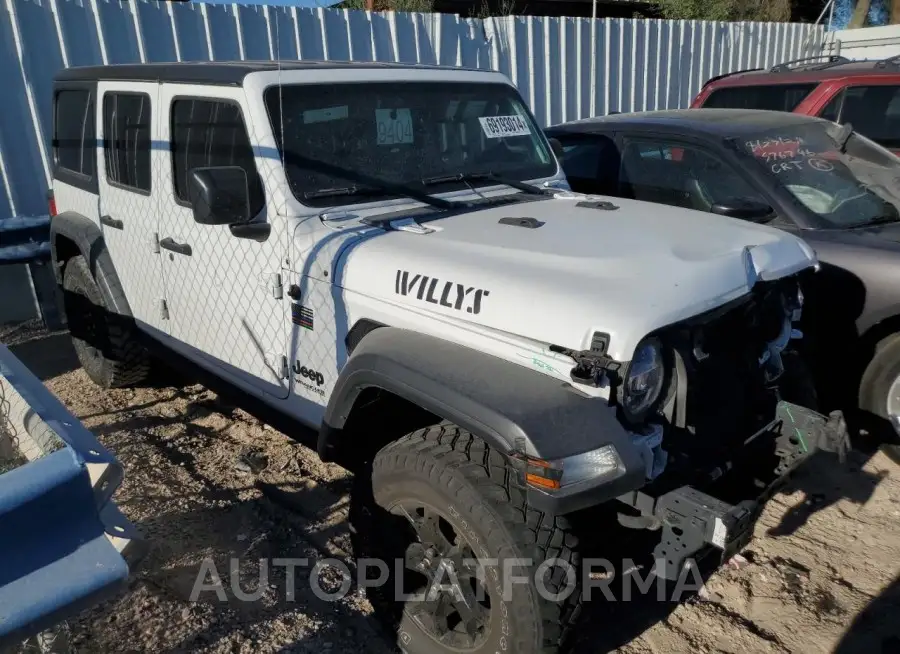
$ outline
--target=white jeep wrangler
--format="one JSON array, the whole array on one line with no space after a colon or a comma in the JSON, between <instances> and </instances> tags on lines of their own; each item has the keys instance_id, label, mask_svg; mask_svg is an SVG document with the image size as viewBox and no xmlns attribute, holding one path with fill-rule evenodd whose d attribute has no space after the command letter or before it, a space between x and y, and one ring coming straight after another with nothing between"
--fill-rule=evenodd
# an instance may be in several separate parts
<instances>
[{"instance_id":1,"label":"white jeep wrangler","mask_svg":"<svg viewBox=\"0 0 900 654\"><path fill-rule=\"evenodd\" d=\"M801 240L775 229L671 207L571 193L552 148L514 86L501 73L422 66L321 62L219 62L70 68L55 78L51 248L74 344L87 375L104 388L140 383L149 372L148 343L161 346L297 422L319 430L319 456L354 469L360 483L351 513L359 555L389 560L390 580L368 594L406 652L547 653L563 647L580 610L582 574L571 514L615 506L612 523L595 525L614 537L618 524L659 530L658 575L676 579L692 556L718 549L726 557L747 543L758 506L785 475L812 451L846 447L843 419L787 403L785 380L802 389L800 373L785 372L784 358L802 302L799 278L817 268L816 256Z\"/></svg>"}]
</instances>

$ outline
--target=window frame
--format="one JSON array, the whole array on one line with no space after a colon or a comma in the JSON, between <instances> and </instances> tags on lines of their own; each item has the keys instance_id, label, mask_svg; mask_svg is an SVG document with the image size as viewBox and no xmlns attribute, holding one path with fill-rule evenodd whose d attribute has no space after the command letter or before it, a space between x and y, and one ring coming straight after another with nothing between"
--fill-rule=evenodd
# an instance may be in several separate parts
<instances>
[{"instance_id":1,"label":"window frame","mask_svg":"<svg viewBox=\"0 0 900 654\"><path fill-rule=\"evenodd\" d=\"M890 87L895 88L895 96L885 109L889 107L900 93L900 82L892 81L881 83L876 83L869 81L861 83L849 83L842 86L828 99L815 115L826 120L831 120L824 117L825 111L837 100L838 106L836 116L836 120L832 121L838 124L845 124L844 112L845 106L848 94L855 89L866 89Z\"/></svg>"},{"instance_id":2,"label":"window frame","mask_svg":"<svg viewBox=\"0 0 900 654\"><path fill-rule=\"evenodd\" d=\"M96 91L97 86L95 81L89 82L58 82L54 84L53 95L51 147L52 179L94 194L99 194L98 154ZM88 101L86 109L88 114L87 121L82 122L82 150L85 151L84 126L89 123L93 126L94 140L93 147L88 147L86 150L93 163L93 173L90 175L64 167L59 163L58 126L58 103L60 93L69 91L80 91L88 93Z\"/></svg>"},{"instance_id":3,"label":"window frame","mask_svg":"<svg viewBox=\"0 0 900 654\"><path fill-rule=\"evenodd\" d=\"M251 148L254 170L259 180L263 195L263 203L259 210L252 216L251 220L267 207L267 194L265 184L257 166L256 157L245 114L239 101L230 97L223 97L183 94L177 94L172 97L168 106L168 123L169 131L168 144L170 165L169 169L172 198L177 205L187 208L192 208L190 201L183 200L177 195L175 168L176 163L174 146L174 108L176 103L182 101L202 101L230 105L236 108Z\"/></svg>"},{"instance_id":4,"label":"window frame","mask_svg":"<svg viewBox=\"0 0 900 654\"><path fill-rule=\"evenodd\" d=\"M101 141L103 149L105 181L109 186L148 197L152 195L153 183L152 149L153 137L153 120L154 111L150 94L142 91L120 90L109 89L103 92L100 110L101 124L104 128ZM107 144L108 138L105 130L106 124L106 98L113 95L122 96L140 97L146 100L150 109L149 125L150 135L150 145L147 152L150 173L149 188L145 190L138 187L131 186L111 179L109 166L110 160L108 156Z\"/></svg>"}]
</instances>

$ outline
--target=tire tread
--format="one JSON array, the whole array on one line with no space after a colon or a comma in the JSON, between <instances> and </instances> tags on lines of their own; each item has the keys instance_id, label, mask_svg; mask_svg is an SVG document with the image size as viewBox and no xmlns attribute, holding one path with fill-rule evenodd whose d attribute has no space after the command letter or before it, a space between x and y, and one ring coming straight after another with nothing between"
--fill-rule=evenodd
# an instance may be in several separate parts
<instances>
[{"instance_id":1,"label":"tire tread","mask_svg":"<svg viewBox=\"0 0 900 654\"><path fill-rule=\"evenodd\" d=\"M474 506L466 506L470 514L481 516L480 526L488 531L488 539L496 538L496 529L504 530L523 552L498 552L498 558L532 556L537 566L542 561L555 558L565 561L580 571L578 540L565 517L548 515L529 505L525 490L517 481L517 475L504 455L467 431L449 423L442 423L409 434L383 447L373 460L373 482L380 473L411 467L409 458L415 459L412 467L422 470L436 486L446 489L458 500L463 500L465 487L452 472L459 472L482 501ZM566 599L556 602L537 596L537 614L541 623L543 638L538 650L539 654L556 654L569 650L573 628L581 612L580 583L575 589ZM565 589L566 575L559 574L548 582L548 586L556 593ZM529 604L512 602L511 609L519 611L519 619L528 620ZM517 642L514 652L533 652L532 642ZM492 514L499 519L500 525L489 519Z\"/></svg>"}]
</instances>

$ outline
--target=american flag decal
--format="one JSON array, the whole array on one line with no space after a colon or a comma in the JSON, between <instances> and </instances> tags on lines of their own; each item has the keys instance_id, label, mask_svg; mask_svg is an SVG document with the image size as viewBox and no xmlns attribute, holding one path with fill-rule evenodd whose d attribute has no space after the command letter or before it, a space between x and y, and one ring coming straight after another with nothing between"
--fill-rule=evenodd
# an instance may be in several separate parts
<instances>
[{"instance_id":1,"label":"american flag decal","mask_svg":"<svg viewBox=\"0 0 900 654\"><path fill-rule=\"evenodd\" d=\"M314 326L314 315L312 309L298 304L292 304L292 322L306 329L312 330Z\"/></svg>"}]
</instances>

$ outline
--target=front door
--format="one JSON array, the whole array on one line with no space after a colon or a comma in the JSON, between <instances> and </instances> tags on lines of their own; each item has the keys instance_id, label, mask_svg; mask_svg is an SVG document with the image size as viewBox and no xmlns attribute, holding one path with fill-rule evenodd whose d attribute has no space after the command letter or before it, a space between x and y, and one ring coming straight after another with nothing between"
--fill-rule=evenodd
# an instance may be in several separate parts
<instances>
[{"instance_id":1,"label":"front door","mask_svg":"<svg viewBox=\"0 0 900 654\"><path fill-rule=\"evenodd\" d=\"M169 182L160 197L160 241L166 290L169 333L185 354L227 380L255 394L286 398L289 392L284 306L280 285L282 261L284 257L283 219L267 211L265 194L251 146L242 89L232 88L204 89L216 95L197 97L195 85L163 85L159 96L167 117L162 126L162 139L169 144ZM241 166L248 175L253 222L271 221L271 231L266 238L234 232L229 225L206 225L195 223L189 200L189 173L194 167Z\"/></svg>"},{"instance_id":2,"label":"front door","mask_svg":"<svg viewBox=\"0 0 900 654\"><path fill-rule=\"evenodd\" d=\"M155 247L155 236L158 228L157 191L165 182L153 160L164 154L150 146L158 132L158 85L153 83L99 82L98 87L98 130L103 146L100 151L99 178L101 229L113 264L134 317L140 324L159 331L165 331L161 308L164 297L161 261Z\"/></svg>"}]
</instances>

